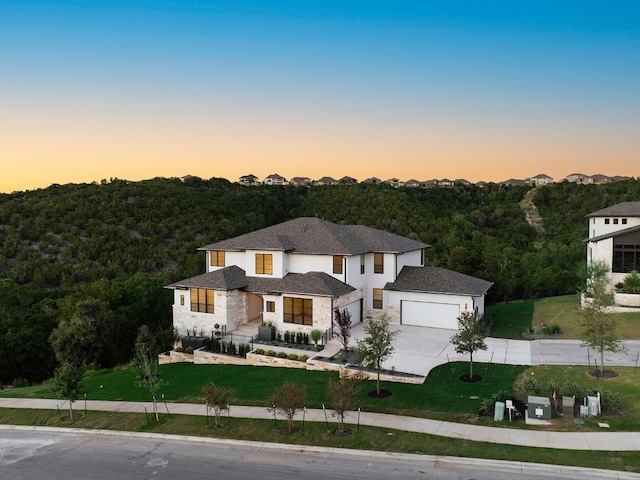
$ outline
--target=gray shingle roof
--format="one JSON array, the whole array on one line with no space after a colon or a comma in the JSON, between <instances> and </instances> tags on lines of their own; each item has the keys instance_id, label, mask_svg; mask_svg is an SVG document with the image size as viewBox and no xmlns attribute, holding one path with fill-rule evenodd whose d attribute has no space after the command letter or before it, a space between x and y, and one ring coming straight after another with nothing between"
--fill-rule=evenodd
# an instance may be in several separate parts
<instances>
[{"instance_id":1,"label":"gray shingle roof","mask_svg":"<svg viewBox=\"0 0 640 480\"><path fill-rule=\"evenodd\" d=\"M255 293L290 294L299 294L332 297L337 297L352 292L354 288L323 272L311 272L304 274L290 273L283 278L247 277L244 270L236 266L225 267L225 268L186 279L167 286L165 288L205 288L226 291L240 289Z\"/></svg>"},{"instance_id":2,"label":"gray shingle roof","mask_svg":"<svg viewBox=\"0 0 640 480\"><path fill-rule=\"evenodd\" d=\"M356 289L323 272L310 272L305 274L289 273L283 278L248 277L249 284L246 291L257 293L266 293L299 294L330 297L338 297L351 292Z\"/></svg>"},{"instance_id":3,"label":"gray shingle roof","mask_svg":"<svg viewBox=\"0 0 640 480\"><path fill-rule=\"evenodd\" d=\"M595 217L618 216L636 217L640 216L640 202L622 202L586 215L587 218Z\"/></svg>"},{"instance_id":4,"label":"gray shingle roof","mask_svg":"<svg viewBox=\"0 0 640 480\"><path fill-rule=\"evenodd\" d=\"M256 250L272 250L306 254L341 255L355 255L372 252L397 253L403 253L429 247L427 244L366 226L358 225L339 225L314 217L302 217L268 227L252 232L208 245L198 250L218 250L233 251Z\"/></svg>"},{"instance_id":5,"label":"gray shingle roof","mask_svg":"<svg viewBox=\"0 0 640 480\"><path fill-rule=\"evenodd\" d=\"M386 283L385 290L402 291L409 291L427 293L457 294L479 296L485 294L494 283L479 278L456 272L439 267L424 266L424 267L405 266L398 276L395 282Z\"/></svg>"},{"instance_id":6,"label":"gray shingle roof","mask_svg":"<svg viewBox=\"0 0 640 480\"><path fill-rule=\"evenodd\" d=\"M245 288L248 284L247 278L244 270L236 266L232 266L210 272L186 279L180 281L166 286L165 288L205 288L217 290L232 290Z\"/></svg>"}]
</instances>

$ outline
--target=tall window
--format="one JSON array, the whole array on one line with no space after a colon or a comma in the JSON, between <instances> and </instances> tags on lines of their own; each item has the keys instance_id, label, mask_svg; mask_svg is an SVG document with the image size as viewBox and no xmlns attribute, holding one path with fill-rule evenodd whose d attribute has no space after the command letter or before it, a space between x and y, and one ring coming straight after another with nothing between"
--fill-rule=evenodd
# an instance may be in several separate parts
<instances>
[{"instance_id":1,"label":"tall window","mask_svg":"<svg viewBox=\"0 0 640 480\"><path fill-rule=\"evenodd\" d=\"M205 289L201 288L190 288L191 306L191 311L197 312L208 313L214 314L214 290Z\"/></svg>"},{"instance_id":2,"label":"tall window","mask_svg":"<svg viewBox=\"0 0 640 480\"><path fill-rule=\"evenodd\" d=\"M366 260L365 254L361 254L360 257L360 270L361 274L364 274L365 272L365 258Z\"/></svg>"},{"instance_id":3,"label":"tall window","mask_svg":"<svg viewBox=\"0 0 640 480\"><path fill-rule=\"evenodd\" d=\"M384 272L384 254L382 253L374 253L374 273L379 274L385 273Z\"/></svg>"},{"instance_id":4,"label":"tall window","mask_svg":"<svg viewBox=\"0 0 640 480\"><path fill-rule=\"evenodd\" d=\"M184 306L185 302L185 297L184 295L180 295L180 305L183 306Z\"/></svg>"},{"instance_id":5,"label":"tall window","mask_svg":"<svg viewBox=\"0 0 640 480\"><path fill-rule=\"evenodd\" d=\"M383 307L383 289L375 288L373 290L373 308L376 309L382 309Z\"/></svg>"},{"instance_id":6,"label":"tall window","mask_svg":"<svg viewBox=\"0 0 640 480\"><path fill-rule=\"evenodd\" d=\"M272 260L272 254L256 254L255 261L255 266L256 274L263 274L270 275L273 273Z\"/></svg>"},{"instance_id":7,"label":"tall window","mask_svg":"<svg viewBox=\"0 0 640 480\"><path fill-rule=\"evenodd\" d=\"M293 297L283 297L283 319L285 323L289 323L312 326L313 324L313 300Z\"/></svg>"},{"instance_id":8,"label":"tall window","mask_svg":"<svg viewBox=\"0 0 640 480\"><path fill-rule=\"evenodd\" d=\"M210 251L210 265L213 266L224 267L225 265L225 252L223 251Z\"/></svg>"},{"instance_id":9,"label":"tall window","mask_svg":"<svg viewBox=\"0 0 640 480\"><path fill-rule=\"evenodd\" d=\"M614 247L612 267L612 271L618 273L628 273L633 270L640 270L640 244L616 244Z\"/></svg>"},{"instance_id":10,"label":"tall window","mask_svg":"<svg viewBox=\"0 0 640 480\"><path fill-rule=\"evenodd\" d=\"M343 272L343 258L342 256L334 255L333 258L333 273L336 274L342 274Z\"/></svg>"}]
</instances>

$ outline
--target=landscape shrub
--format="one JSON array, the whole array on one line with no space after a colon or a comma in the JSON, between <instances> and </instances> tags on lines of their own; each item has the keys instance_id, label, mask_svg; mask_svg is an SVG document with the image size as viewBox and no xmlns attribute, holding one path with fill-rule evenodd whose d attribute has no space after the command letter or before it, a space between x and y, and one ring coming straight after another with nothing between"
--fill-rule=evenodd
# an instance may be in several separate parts
<instances>
[{"instance_id":1,"label":"landscape shrub","mask_svg":"<svg viewBox=\"0 0 640 480\"><path fill-rule=\"evenodd\" d=\"M267 350L265 353L266 356L276 356L276 352L273 350Z\"/></svg>"},{"instance_id":2,"label":"landscape shrub","mask_svg":"<svg viewBox=\"0 0 640 480\"><path fill-rule=\"evenodd\" d=\"M495 408L495 403L499 401L504 402L508 399L512 399L513 397L512 393L506 390L500 390L492 395L491 397L482 400L479 415L484 416L490 416L494 414Z\"/></svg>"},{"instance_id":3,"label":"landscape shrub","mask_svg":"<svg viewBox=\"0 0 640 480\"><path fill-rule=\"evenodd\" d=\"M287 357L289 360L298 361L299 359L298 355L294 353L290 353L292 354L287 355Z\"/></svg>"},{"instance_id":4,"label":"landscape shrub","mask_svg":"<svg viewBox=\"0 0 640 480\"><path fill-rule=\"evenodd\" d=\"M281 352L277 352L276 356L279 358L287 358L287 353L285 352L279 351Z\"/></svg>"},{"instance_id":5,"label":"landscape shrub","mask_svg":"<svg viewBox=\"0 0 640 480\"><path fill-rule=\"evenodd\" d=\"M263 355L265 354L265 350L261 348L256 348L254 351L255 354Z\"/></svg>"},{"instance_id":6,"label":"landscape shrub","mask_svg":"<svg viewBox=\"0 0 640 480\"><path fill-rule=\"evenodd\" d=\"M566 382L564 385L563 394L569 396L574 396L577 398L584 397L585 391L582 386L581 386L576 382Z\"/></svg>"},{"instance_id":7,"label":"landscape shrub","mask_svg":"<svg viewBox=\"0 0 640 480\"><path fill-rule=\"evenodd\" d=\"M537 394L540 393L540 388L539 383L535 377L531 376L524 379L523 384L523 389L527 392L533 392Z\"/></svg>"}]
</instances>

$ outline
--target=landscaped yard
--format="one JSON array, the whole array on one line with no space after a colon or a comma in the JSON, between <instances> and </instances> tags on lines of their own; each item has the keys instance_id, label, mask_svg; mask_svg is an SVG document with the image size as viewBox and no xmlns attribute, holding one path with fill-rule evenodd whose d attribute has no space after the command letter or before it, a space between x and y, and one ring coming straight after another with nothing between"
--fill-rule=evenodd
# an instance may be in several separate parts
<instances>
[{"instance_id":1,"label":"landscaped yard","mask_svg":"<svg viewBox=\"0 0 640 480\"><path fill-rule=\"evenodd\" d=\"M601 430L596 423L603 420L611 425L611 430L640 430L640 406L636 400L640 395L639 373L632 367L616 368L619 377L598 380L588 375L587 367L547 366L528 367L493 364L477 364L474 371L484 379L476 383L465 383L459 380L460 375L468 372L468 363L457 362L434 368L424 385L384 384L394 395L384 399L373 399L366 394L374 388L373 382L362 383L355 406L365 411L376 411L503 427L583 431ZM336 427L335 419L329 417L329 423L306 424L303 431L284 438L278 433L285 420L273 421L231 418L229 429L208 429L205 418L162 414L160 423L156 425L143 415L99 412L88 412L71 424L60 420L58 412L52 411L9 409L0 409L0 423L94 428L222 437L252 440L442 455L447 455L586 466L640 472L640 452L589 452L554 450L482 443L420 434L362 426L357 433L348 437L336 437L333 433ZM324 402L330 410L331 404L325 393L326 383L335 373L260 367L216 365L172 364L161 367L160 373L167 386L161 389L168 401L187 401L204 403L199 390L206 382L215 381L218 386L231 386L237 391L232 404L263 405L275 387L288 379L303 384L309 389L307 408L320 408ZM482 400L502 390L515 391L521 398L528 394L519 388L529 376L537 379L541 395L547 395L552 380L561 385L574 381L585 388L596 386L616 392L620 397L623 416L586 418L584 425L575 425L570 419L554 418L552 427L526 426L522 420L496 422L490 417L478 418L477 414ZM123 369L88 378L88 399L149 401L149 393L143 388L135 386L135 375L133 369ZM1 391L0 396L53 397L50 386L46 385ZM77 411L82 412L82 400L76 404Z\"/></svg>"},{"instance_id":2,"label":"landscaped yard","mask_svg":"<svg viewBox=\"0 0 640 480\"><path fill-rule=\"evenodd\" d=\"M494 321L490 336L499 338L523 339L522 333L528 330L540 332L544 326L549 327L555 325L559 326L562 334L559 338L572 339L580 339L580 329L579 324L581 320L578 295L567 295L533 300L521 301L487 307L487 314L493 317ZM610 313L616 320L618 333L621 340L640 339L640 312Z\"/></svg>"}]
</instances>

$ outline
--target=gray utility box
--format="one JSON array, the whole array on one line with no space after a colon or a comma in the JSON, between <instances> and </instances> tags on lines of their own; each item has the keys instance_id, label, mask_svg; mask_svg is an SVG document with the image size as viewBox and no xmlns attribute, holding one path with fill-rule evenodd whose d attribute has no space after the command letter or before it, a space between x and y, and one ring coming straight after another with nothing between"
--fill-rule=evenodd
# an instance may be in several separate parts
<instances>
[{"instance_id":1,"label":"gray utility box","mask_svg":"<svg viewBox=\"0 0 640 480\"><path fill-rule=\"evenodd\" d=\"M528 396L528 404L527 408L528 418L533 419L544 419L546 420L551 419L551 404L549 398L545 397L533 396Z\"/></svg>"},{"instance_id":2,"label":"gray utility box","mask_svg":"<svg viewBox=\"0 0 640 480\"><path fill-rule=\"evenodd\" d=\"M563 416L568 417L573 417L575 413L575 396L562 396L562 412Z\"/></svg>"}]
</instances>

